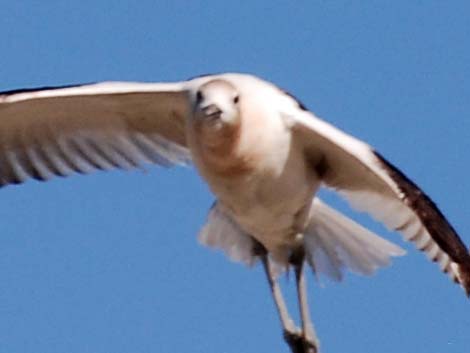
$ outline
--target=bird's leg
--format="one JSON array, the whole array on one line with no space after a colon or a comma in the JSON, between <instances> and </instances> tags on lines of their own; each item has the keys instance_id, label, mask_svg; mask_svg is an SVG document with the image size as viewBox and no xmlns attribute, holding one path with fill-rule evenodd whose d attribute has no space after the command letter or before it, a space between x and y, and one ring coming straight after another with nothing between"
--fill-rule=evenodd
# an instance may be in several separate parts
<instances>
[{"instance_id":1,"label":"bird's leg","mask_svg":"<svg viewBox=\"0 0 470 353\"><path fill-rule=\"evenodd\" d=\"M273 272L271 264L266 250L263 245L256 241L255 240L254 253L255 255L260 257L261 259L270 288L281 323L283 331L283 335L284 339L291 349L292 353L316 353L316 351L306 350L307 345L303 342L304 338L302 333L298 327L294 323L289 314L278 282L276 276Z\"/></svg>"},{"instance_id":2,"label":"bird's leg","mask_svg":"<svg viewBox=\"0 0 470 353\"><path fill-rule=\"evenodd\" d=\"M299 247L291 256L290 261L294 268L296 280L298 300L301 320L302 328L302 340L303 348L302 352L309 353L319 353L319 342L310 316L307 298L307 292L305 275L304 271L305 257L305 253L303 247Z\"/></svg>"},{"instance_id":3,"label":"bird's leg","mask_svg":"<svg viewBox=\"0 0 470 353\"><path fill-rule=\"evenodd\" d=\"M301 337L300 330L295 325L289 314L278 282L276 276L273 271L267 252L263 245L255 240L254 253L261 258L263 266L270 288L271 292L282 326L284 338L295 353L303 351L294 350L293 346L298 342Z\"/></svg>"}]
</instances>

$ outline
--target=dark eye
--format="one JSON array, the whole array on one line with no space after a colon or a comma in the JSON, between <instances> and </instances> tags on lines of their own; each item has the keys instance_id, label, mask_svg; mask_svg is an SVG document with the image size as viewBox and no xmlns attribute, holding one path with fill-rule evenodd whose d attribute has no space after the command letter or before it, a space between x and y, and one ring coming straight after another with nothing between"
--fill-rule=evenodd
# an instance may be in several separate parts
<instances>
[{"instance_id":1,"label":"dark eye","mask_svg":"<svg viewBox=\"0 0 470 353\"><path fill-rule=\"evenodd\" d=\"M201 91L197 91L196 96L196 102L199 103L203 100L203 95Z\"/></svg>"},{"instance_id":2,"label":"dark eye","mask_svg":"<svg viewBox=\"0 0 470 353\"><path fill-rule=\"evenodd\" d=\"M233 98L233 103L236 104L239 102L239 96L238 95Z\"/></svg>"}]
</instances>

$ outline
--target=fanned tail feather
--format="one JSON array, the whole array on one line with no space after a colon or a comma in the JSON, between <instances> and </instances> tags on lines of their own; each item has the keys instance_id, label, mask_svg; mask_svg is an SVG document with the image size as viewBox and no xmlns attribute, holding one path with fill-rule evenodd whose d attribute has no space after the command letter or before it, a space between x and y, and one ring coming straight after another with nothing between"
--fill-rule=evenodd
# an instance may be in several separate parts
<instances>
[{"instance_id":1,"label":"fanned tail feather","mask_svg":"<svg viewBox=\"0 0 470 353\"><path fill-rule=\"evenodd\" d=\"M304 242L306 259L316 273L321 273L337 281L342 279L344 270L348 269L353 272L365 275L371 275L379 268L389 265L391 257L404 255L406 251L369 231L357 223L331 208L316 198L311 211L309 223L304 234ZM254 250L255 243L252 237L248 234L233 220L224 211L222 206L217 203L210 210L207 221L199 234L199 241L204 245L223 250L230 259L250 266L254 264L258 258ZM288 267L287 263L273 263L277 274L281 273Z\"/></svg>"},{"instance_id":2,"label":"fanned tail feather","mask_svg":"<svg viewBox=\"0 0 470 353\"><path fill-rule=\"evenodd\" d=\"M348 269L353 272L365 275L372 275L377 269L390 265L391 257L405 255L405 250L369 231L357 223L331 208L316 198L312 207L309 224L304 234L304 241L307 259L316 274L322 273L332 279L339 281L343 278L344 269Z\"/></svg>"}]
</instances>

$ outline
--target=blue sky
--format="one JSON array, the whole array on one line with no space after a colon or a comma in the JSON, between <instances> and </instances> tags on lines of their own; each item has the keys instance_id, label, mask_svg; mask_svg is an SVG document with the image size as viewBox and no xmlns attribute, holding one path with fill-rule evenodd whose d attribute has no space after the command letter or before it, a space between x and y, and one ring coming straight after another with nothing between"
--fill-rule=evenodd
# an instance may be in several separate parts
<instances>
[{"instance_id":1,"label":"blue sky","mask_svg":"<svg viewBox=\"0 0 470 353\"><path fill-rule=\"evenodd\" d=\"M417 182L435 200L466 242L470 245L470 187L468 182L470 139L470 27L468 2L414 1L375 2L277 1L237 2L207 1L115 1L2 1L0 76L0 90L107 80L164 81L184 79L201 73L239 71L260 75L291 91L318 115L370 143ZM136 353L181 351L202 352L289 352L281 338L279 323L260 267L250 270L226 260L222 254L199 246L195 237L214 198L192 168L166 169L151 167L147 172L123 172L101 173L1 189L0 207L0 352ZM370 279L349 274L341 285L325 281L322 288L309 276L309 290L312 314L325 352L390 352L468 353L470 345L469 299L421 254L362 215L357 219L408 249L408 255ZM283 281L294 314L293 278ZM335 206L346 209L337 199L325 195Z\"/></svg>"}]
</instances>

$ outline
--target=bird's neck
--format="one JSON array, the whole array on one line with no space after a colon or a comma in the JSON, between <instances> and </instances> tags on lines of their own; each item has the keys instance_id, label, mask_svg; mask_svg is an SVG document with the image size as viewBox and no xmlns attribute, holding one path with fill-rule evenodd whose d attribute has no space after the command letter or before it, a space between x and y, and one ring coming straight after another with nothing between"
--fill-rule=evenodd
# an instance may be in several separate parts
<instances>
[{"instance_id":1,"label":"bird's neck","mask_svg":"<svg viewBox=\"0 0 470 353\"><path fill-rule=\"evenodd\" d=\"M240 152L239 146L241 129L241 125L226 125L216 131L202 128L194 127L191 138L194 147L193 151L198 154L196 160L199 160L198 167L202 170L206 170L213 174L226 177L243 175L251 171L253 167L249 156L247 156Z\"/></svg>"}]
</instances>

